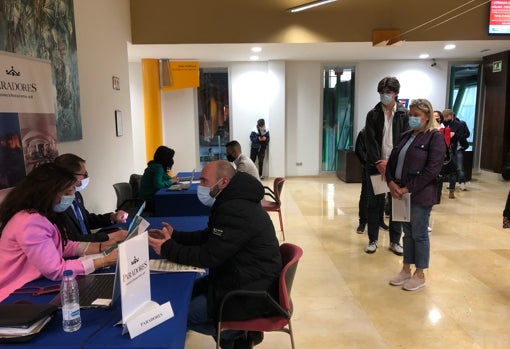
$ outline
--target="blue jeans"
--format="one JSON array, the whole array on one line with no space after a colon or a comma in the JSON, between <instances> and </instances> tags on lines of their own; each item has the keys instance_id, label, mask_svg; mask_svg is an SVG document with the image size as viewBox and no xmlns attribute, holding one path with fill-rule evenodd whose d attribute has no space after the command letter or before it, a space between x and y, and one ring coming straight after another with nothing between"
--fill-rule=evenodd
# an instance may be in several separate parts
<instances>
[{"instance_id":1,"label":"blue jeans","mask_svg":"<svg viewBox=\"0 0 510 349\"><path fill-rule=\"evenodd\" d=\"M192 298L190 302L187 324L188 330L192 330L205 335L211 335L216 341L217 337L217 327L215 322L211 319L209 317L207 313L207 300L206 296L202 294ZM232 349L236 339L240 338L244 335L244 331L226 330L221 333L220 347L223 349Z\"/></svg>"},{"instance_id":2,"label":"blue jeans","mask_svg":"<svg viewBox=\"0 0 510 349\"><path fill-rule=\"evenodd\" d=\"M430 243L428 230L430 214L432 206L423 206L411 203L411 222L403 222L402 224L404 233L403 242L403 249L404 251L403 264L415 264L417 269L426 269L429 267L430 253Z\"/></svg>"},{"instance_id":3,"label":"blue jeans","mask_svg":"<svg viewBox=\"0 0 510 349\"><path fill-rule=\"evenodd\" d=\"M463 165L464 149L457 149L455 153L457 169L457 173L453 174L449 176L449 189L451 190L455 189L455 186L456 182L460 183L464 183L465 181L465 175Z\"/></svg>"}]
</instances>

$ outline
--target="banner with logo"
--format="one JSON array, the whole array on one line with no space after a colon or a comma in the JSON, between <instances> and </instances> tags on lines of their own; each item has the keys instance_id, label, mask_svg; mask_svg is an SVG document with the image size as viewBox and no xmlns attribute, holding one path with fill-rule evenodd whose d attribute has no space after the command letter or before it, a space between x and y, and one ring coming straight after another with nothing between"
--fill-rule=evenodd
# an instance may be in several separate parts
<instances>
[{"instance_id":1,"label":"banner with logo","mask_svg":"<svg viewBox=\"0 0 510 349\"><path fill-rule=\"evenodd\" d=\"M51 162L57 155L57 138L54 89L53 88L50 62L43 60L0 51L0 201L6 193L5 189L15 186L22 179L34 168L45 162Z\"/></svg>"}]
</instances>

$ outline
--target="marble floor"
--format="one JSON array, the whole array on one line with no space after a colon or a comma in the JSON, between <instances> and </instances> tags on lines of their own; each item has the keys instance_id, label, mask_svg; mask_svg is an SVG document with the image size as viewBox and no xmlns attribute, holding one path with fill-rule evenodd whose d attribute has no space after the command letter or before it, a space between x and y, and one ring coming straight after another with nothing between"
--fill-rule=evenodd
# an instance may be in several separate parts
<instances>
[{"instance_id":1,"label":"marble floor","mask_svg":"<svg viewBox=\"0 0 510 349\"><path fill-rule=\"evenodd\" d=\"M431 252L430 269L426 272L427 286L417 291L409 292L388 284L388 280L401 269L402 258L388 251L388 233L380 230L379 249L372 256L363 252L368 235L356 233L360 184L345 183L332 174L316 177L300 177L288 178L283 189L283 218L287 241L301 246L305 251L298 268L292 294L295 309L293 319L296 349L326 348L510 348L510 230L502 229L502 213L510 184L502 181L494 174L482 173L474 176L466 192L457 190L455 199L448 199L448 191L443 191L441 204L434 207L431 216ZM255 348L291 348L289 337L284 333L265 333L265 340ZM191 331L187 336L186 349L214 348L214 340ZM277 213L271 213L275 228L279 226Z\"/></svg>"}]
</instances>

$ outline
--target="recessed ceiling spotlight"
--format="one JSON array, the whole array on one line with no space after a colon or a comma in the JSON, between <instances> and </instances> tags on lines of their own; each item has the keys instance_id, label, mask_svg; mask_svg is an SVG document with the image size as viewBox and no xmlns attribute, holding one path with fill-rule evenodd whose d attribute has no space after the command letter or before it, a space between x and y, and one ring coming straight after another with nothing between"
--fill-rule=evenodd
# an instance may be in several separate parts
<instances>
[{"instance_id":1,"label":"recessed ceiling spotlight","mask_svg":"<svg viewBox=\"0 0 510 349\"><path fill-rule=\"evenodd\" d=\"M261 52L262 50L262 48L257 46L253 47L251 49L252 52Z\"/></svg>"},{"instance_id":2,"label":"recessed ceiling spotlight","mask_svg":"<svg viewBox=\"0 0 510 349\"><path fill-rule=\"evenodd\" d=\"M456 48L456 45L454 44L448 44L444 46L444 49L447 50L451 50Z\"/></svg>"},{"instance_id":3,"label":"recessed ceiling spotlight","mask_svg":"<svg viewBox=\"0 0 510 349\"><path fill-rule=\"evenodd\" d=\"M250 57L251 62L252 61L256 61L259 60L259 56L253 55L251 56Z\"/></svg>"},{"instance_id":4,"label":"recessed ceiling spotlight","mask_svg":"<svg viewBox=\"0 0 510 349\"><path fill-rule=\"evenodd\" d=\"M419 56L420 59L424 59L429 58L429 54L425 53L421 54Z\"/></svg>"}]
</instances>

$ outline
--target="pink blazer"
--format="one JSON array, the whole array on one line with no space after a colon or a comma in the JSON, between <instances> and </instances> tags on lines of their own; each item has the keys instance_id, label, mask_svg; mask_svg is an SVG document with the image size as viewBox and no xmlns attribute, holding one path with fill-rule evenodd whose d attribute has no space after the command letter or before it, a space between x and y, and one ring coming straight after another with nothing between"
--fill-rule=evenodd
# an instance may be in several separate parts
<instances>
[{"instance_id":1,"label":"pink blazer","mask_svg":"<svg viewBox=\"0 0 510 349\"><path fill-rule=\"evenodd\" d=\"M64 270L69 269L76 275L85 275L85 269L83 263L76 259L65 260L64 257L75 257L79 242L68 241L64 250L62 250L62 241L59 229L45 217L38 213L30 213L26 211L20 211L11 218L4 228L0 237L0 287L0 301L2 301L14 291L28 282L43 277L56 281L61 279Z\"/></svg>"}]
</instances>

